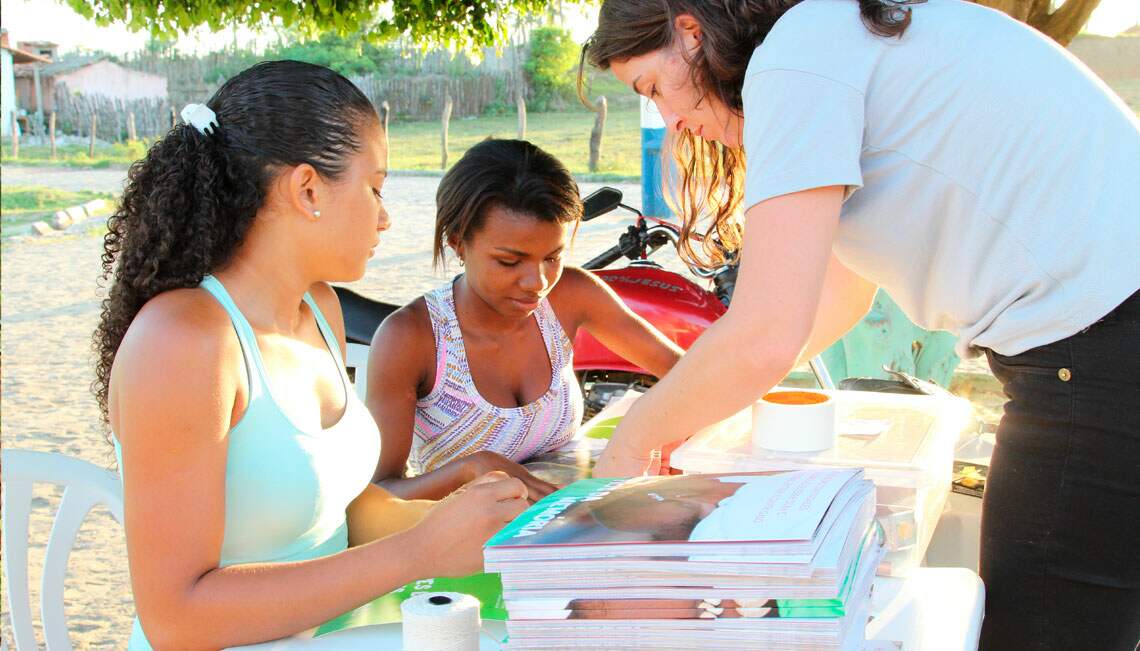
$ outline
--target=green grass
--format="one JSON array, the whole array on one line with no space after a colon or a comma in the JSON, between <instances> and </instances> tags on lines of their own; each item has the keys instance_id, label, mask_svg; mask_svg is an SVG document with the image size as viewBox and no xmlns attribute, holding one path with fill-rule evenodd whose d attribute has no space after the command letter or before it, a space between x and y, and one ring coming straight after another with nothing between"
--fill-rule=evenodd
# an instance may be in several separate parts
<instances>
[{"instance_id":1,"label":"green grass","mask_svg":"<svg viewBox=\"0 0 1140 651\"><path fill-rule=\"evenodd\" d=\"M18 159L12 157L11 143L9 139L4 140L0 162L4 165L20 165L51 166L96 169L118 166L126 166L145 155L151 141L137 141L133 143L109 144L97 144L94 157L88 155L88 146L76 144L57 147L57 156L53 160L50 155L50 147L46 145L32 145L26 137L20 144L20 154Z\"/></svg>"},{"instance_id":2,"label":"green grass","mask_svg":"<svg viewBox=\"0 0 1140 651\"><path fill-rule=\"evenodd\" d=\"M640 131L637 98L618 82L599 79L592 89L592 98L603 92L614 99L609 105L597 178L601 180L640 176ZM566 111L528 114L527 138L560 159L576 176L588 173L589 138L594 122L594 114L574 103ZM86 144L58 147L56 160L51 160L49 148L22 143L19 159L12 159L10 142L5 139L0 163L4 165L23 165L98 168L128 165L145 155L147 143L105 145L97 146L94 157L88 157ZM391 165L394 170L439 171L441 157L439 121L401 122L398 117L390 126ZM469 147L489 136L513 138L517 135L517 117L512 111L509 115L451 119L449 126L449 165L457 161Z\"/></svg>"},{"instance_id":3,"label":"green grass","mask_svg":"<svg viewBox=\"0 0 1140 651\"><path fill-rule=\"evenodd\" d=\"M55 211L68 208L95 199L110 199L114 196L109 193L89 191L75 192L37 186L10 186L6 185L0 195L0 237L26 233L28 224L51 216Z\"/></svg>"},{"instance_id":4,"label":"green grass","mask_svg":"<svg viewBox=\"0 0 1140 651\"><path fill-rule=\"evenodd\" d=\"M589 139L595 116L583 108L563 112L529 114L526 138L558 158L576 175L585 175L588 171ZM635 105L610 107L603 137L598 172L603 178L640 177L640 136L639 113ZM390 166L396 170L440 170L441 154L439 121L411 122L397 122L390 124ZM457 161L468 148L489 136L513 139L517 134L517 116L513 115L451 120L449 126L448 166Z\"/></svg>"}]
</instances>

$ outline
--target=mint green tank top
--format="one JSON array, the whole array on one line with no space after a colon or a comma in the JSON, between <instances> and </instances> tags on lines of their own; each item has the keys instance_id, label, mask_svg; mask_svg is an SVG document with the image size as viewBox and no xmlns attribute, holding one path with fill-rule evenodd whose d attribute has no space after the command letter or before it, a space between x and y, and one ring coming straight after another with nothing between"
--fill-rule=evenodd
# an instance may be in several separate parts
<instances>
[{"instance_id":1,"label":"mint green tank top","mask_svg":"<svg viewBox=\"0 0 1140 651\"><path fill-rule=\"evenodd\" d=\"M336 359L346 400L345 411L338 422L326 430L307 431L294 424L275 401L252 328L220 282L208 274L199 285L211 293L229 314L242 349L249 387L249 400L243 417L229 430L225 485L225 521L220 567L248 563L300 561L332 554L347 548L346 508L370 482L380 455L380 435L376 424L350 384L335 335L312 297L305 293L304 300L311 308L330 354ZM130 650L150 650L137 619L132 630ZM115 450L121 472L125 471L118 440L114 440Z\"/></svg>"}]
</instances>

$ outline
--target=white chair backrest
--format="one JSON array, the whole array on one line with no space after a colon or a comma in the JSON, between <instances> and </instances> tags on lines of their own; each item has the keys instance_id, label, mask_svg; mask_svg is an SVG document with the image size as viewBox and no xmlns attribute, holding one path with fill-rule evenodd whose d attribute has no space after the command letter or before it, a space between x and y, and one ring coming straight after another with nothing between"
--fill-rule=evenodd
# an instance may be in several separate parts
<instances>
[{"instance_id":1,"label":"white chair backrest","mask_svg":"<svg viewBox=\"0 0 1140 651\"><path fill-rule=\"evenodd\" d=\"M2 468L3 497L2 502L3 572L16 651L30 651L36 648L30 604L28 573L28 533L34 482L61 484L65 489L57 511L45 554L41 587L41 611L44 639L48 651L71 649L66 623L63 597L68 558L78 530L89 511L97 504L104 504L118 523L123 523L123 506L121 485L117 476L88 462L60 454L4 448L0 453Z\"/></svg>"},{"instance_id":2,"label":"white chair backrest","mask_svg":"<svg viewBox=\"0 0 1140 651\"><path fill-rule=\"evenodd\" d=\"M353 343L348 343L346 347L346 367L355 369L355 377L354 384L357 395L363 400L365 399L367 386L367 366L369 347L365 345Z\"/></svg>"}]
</instances>

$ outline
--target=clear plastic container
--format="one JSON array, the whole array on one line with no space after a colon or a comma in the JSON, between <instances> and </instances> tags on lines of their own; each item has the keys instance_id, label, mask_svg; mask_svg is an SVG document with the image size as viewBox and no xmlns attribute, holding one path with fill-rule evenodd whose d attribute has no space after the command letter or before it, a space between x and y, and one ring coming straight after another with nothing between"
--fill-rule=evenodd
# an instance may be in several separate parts
<instances>
[{"instance_id":1,"label":"clear plastic container","mask_svg":"<svg viewBox=\"0 0 1140 651\"><path fill-rule=\"evenodd\" d=\"M921 562L949 494L955 446L961 432L972 422L970 402L957 398L850 391L824 391L837 402L838 445L822 452L802 453L752 451L750 409L698 433L671 454L670 465L687 473L745 472L772 469L853 466L864 467L867 478L876 484L878 508L877 514L887 542L887 553L878 571L881 575L904 576Z\"/></svg>"}]
</instances>

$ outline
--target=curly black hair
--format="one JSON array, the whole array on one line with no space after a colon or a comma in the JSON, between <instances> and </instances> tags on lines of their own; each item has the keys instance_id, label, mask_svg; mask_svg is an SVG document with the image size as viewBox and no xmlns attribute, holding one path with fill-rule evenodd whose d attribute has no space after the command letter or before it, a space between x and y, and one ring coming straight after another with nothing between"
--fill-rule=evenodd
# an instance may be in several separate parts
<instances>
[{"instance_id":1,"label":"curly black hair","mask_svg":"<svg viewBox=\"0 0 1140 651\"><path fill-rule=\"evenodd\" d=\"M348 156L361 149L360 132L379 120L372 104L349 80L328 68L295 61L270 61L257 64L228 80L206 103L216 113L218 126L207 134L188 124L178 124L152 146L145 157L131 165L121 203L108 221L102 258L102 279L111 281L93 340L96 355L94 391L105 423L109 423L108 400L110 373L116 354L129 325L146 302L164 291L197 286L206 274L227 264L243 241L265 200L271 180L285 168L308 163L323 177L334 181L345 171Z\"/></svg>"}]
</instances>

